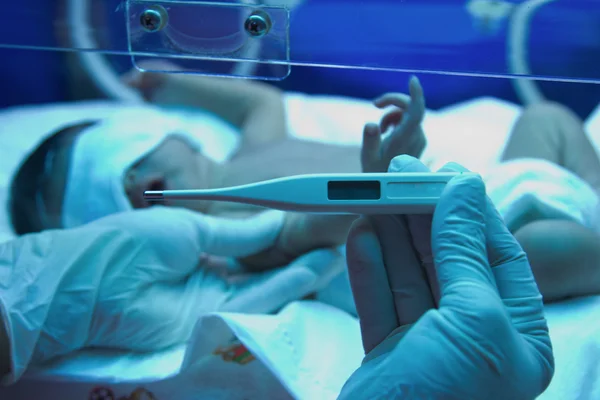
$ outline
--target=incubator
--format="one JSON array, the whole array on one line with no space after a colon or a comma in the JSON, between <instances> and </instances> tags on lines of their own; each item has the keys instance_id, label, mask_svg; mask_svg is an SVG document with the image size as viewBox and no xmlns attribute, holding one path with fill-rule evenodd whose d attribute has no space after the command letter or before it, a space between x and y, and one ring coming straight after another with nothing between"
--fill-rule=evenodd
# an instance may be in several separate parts
<instances>
[{"instance_id":1,"label":"incubator","mask_svg":"<svg viewBox=\"0 0 600 400\"><path fill-rule=\"evenodd\" d=\"M76 229L113 214L149 206L143 191L165 203L177 198L187 200L183 207L205 212L203 200L248 200L239 189L254 190L255 204L290 211L336 212L331 193L352 213L378 214L377 207L398 204L390 189L374 189L360 180L361 150L369 126L389 138L400 128L416 138L399 152L417 156L433 171L454 160L484 177L490 197L513 233L537 219L566 220L600 236L600 68L600 3L594 0L23 0L2 5L4 19L0 27L0 86L3 90L0 120L0 247L26 233L53 228ZM196 320L189 341L151 352L89 348L28 368L18 383L0 389L0 399L153 399L157 400L255 398L335 399L348 376L360 365L363 355L354 305L342 264L334 262L344 250L336 245L299 267L295 264L262 277L284 289L243 292L249 308L214 310ZM596 322L600 307L600 291L546 306L556 358L556 377L541 400L600 399L600 381L596 375L600 332ZM264 230L263 240L282 226L283 214L273 211L275 217L247 221L243 232ZM430 212L450 176L439 175L426 195ZM325 177L341 182L316 196L305 187ZM148 94L155 81L141 81L140 71L157 78L166 89ZM138 230L147 230L160 248L159 234L140 218ZM224 216L256 209L214 207ZM388 174L377 169L376 178L390 186ZM235 193L212 187L214 177ZM172 218L190 229L194 218ZM318 225L314 238L334 226ZM274 300L275 309L255 305ZM186 242L173 237L162 246ZM587 154L597 161L580 164ZM198 173L181 172L193 164ZM131 336L144 337L143 326ZM147 296L147 306L161 302ZM240 265L226 264L227 274ZM170 190L199 189L194 192L166 192ZM425 188L410 186L419 196ZM244 150L266 148L254 155ZM43 332L44 340L60 342ZM264 315L244 315L239 309ZM220 171L227 164L231 177ZM271 128L273 137L260 136ZM246 119L249 109L258 117ZM231 112L240 104L245 112ZM307 296L316 300L294 302ZM162 178L157 165L167 170ZM276 135L285 131L287 141Z\"/></svg>"},{"instance_id":2,"label":"incubator","mask_svg":"<svg viewBox=\"0 0 600 400\"><path fill-rule=\"evenodd\" d=\"M355 79L356 70L417 72L431 74L489 77L512 77L520 100L530 102L541 99L540 89L529 79L590 83L599 81L598 71L591 60L598 56L598 21L600 14L593 0L558 1L554 0L500 0L398 1L388 0L347 2L329 1L317 3L309 0L183 1L64 0L59 7L44 1L29 1L4 5L5 20L0 27L0 47L54 51L75 51L85 70L107 96L126 99L136 96L118 84L117 73L150 57L168 59L177 67L184 66L188 72L274 80L284 80L296 66L301 73L307 67L329 67L302 78L305 82L315 75L320 82L333 79L335 88L348 85L356 88L354 94L366 91L351 81L358 79L381 90L386 75L365 72ZM475 85L495 87L483 80L462 80L462 91ZM315 83L295 83L311 90ZM452 79L440 82L452 86Z\"/></svg>"}]
</instances>

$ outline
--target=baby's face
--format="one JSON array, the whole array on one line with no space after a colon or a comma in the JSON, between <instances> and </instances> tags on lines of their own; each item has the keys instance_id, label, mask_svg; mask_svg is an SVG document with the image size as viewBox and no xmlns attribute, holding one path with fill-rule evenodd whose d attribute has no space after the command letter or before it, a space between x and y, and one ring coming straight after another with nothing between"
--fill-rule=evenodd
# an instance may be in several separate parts
<instances>
[{"instance_id":1,"label":"baby's face","mask_svg":"<svg viewBox=\"0 0 600 400\"><path fill-rule=\"evenodd\" d=\"M145 208L151 205L142 197L145 190L179 190L200 189L212 187L218 178L217 166L213 162L183 140L174 135L164 141L160 146L127 171L124 180L125 191L131 203L134 208ZM203 212L206 211L207 204L203 202L195 202L178 201L164 204L187 208Z\"/></svg>"}]
</instances>

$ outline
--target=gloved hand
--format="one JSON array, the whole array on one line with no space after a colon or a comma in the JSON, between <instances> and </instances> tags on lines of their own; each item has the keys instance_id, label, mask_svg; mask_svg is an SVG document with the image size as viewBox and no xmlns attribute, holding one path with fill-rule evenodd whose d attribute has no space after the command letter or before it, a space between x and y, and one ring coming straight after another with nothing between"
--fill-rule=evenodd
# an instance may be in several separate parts
<instances>
[{"instance_id":1,"label":"gloved hand","mask_svg":"<svg viewBox=\"0 0 600 400\"><path fill-rule=\"evenodd\" d=\"M31 363L35 364L87 347L113 348L137 351L156 351L187 341L199 317L207 313L220 311L265 313L277 310L289 302L302 298L335 276L332 263L343 269L342 257L335 251L323 250L305 254L285 268L254 276L242 282L227 282L218 274L202 265L203 253L219 256L238 257L257 252L269 246L278 235L282 222L281 212L272 211L244 220L227 220L209 217L188 210L155 206L147 209L112 215L75 229L48 231L38 234L24 236L0 245L0 311L0 324L5 323L10 337L13 376L7 382L15 381Z\"/></svg>"},{"instance_id":2,"label":"gloved hand","mask_svg":"<svg viewBox=\"0 0 600 400\"><path fill-rule=\"evenodd\" d=\"M484 184L479 178L469 174L454 178L447 186L433 216L378 216L359 220L352 229L347 246L347 258L353 292L359 316L366 356L362 366L355 372L344 387L340 398L357 399L387 398L482 399L533 399L544 391L549 384L554 370L553 354L541 297L525 254L505 225L485 193ZM397 157L390 167L390 172L427 172L427 167L409 156ZM445 171L464 172L462 167L452 164L445 167Z\"/></svg>"},{"instance_id":3,"label":"gloved hand","mask_svg":"<svg viewBox=\"0 0 600 400\"><path fill-rule=\"evenodd\" d=\"M383 117L379 124L368 123L364 129L361 159L364 172L385 172L393 158L399 155L408 155L419 158L424 151L427 141L421 125L426 111L425 99L422 87L417 77L413 76L410 80L409 87L410 96L400 93L387 93L374 101L375 106L379 108L386 108L390 106L395 107ZM387 134L382 140L382 134Z\"/></svg>"}]
</instances>

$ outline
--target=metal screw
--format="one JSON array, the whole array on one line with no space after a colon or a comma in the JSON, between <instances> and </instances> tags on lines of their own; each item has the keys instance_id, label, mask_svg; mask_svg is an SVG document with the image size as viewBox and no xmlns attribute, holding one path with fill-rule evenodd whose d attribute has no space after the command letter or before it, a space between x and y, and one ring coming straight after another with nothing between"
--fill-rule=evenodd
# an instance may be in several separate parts
<instances>
[{"instance_id":1,"label":"metal screw","mask_svg":"<svg viewBox=\"0 0 600 400\"><path fill-rule=\"evenodd\" d=\"M271 20L268 14L264 12L260 11L254 11L246 20L244 26L246 31L250 36L259 38L265 36L270 30L272 25Z\"/></svg>"},{"instance_id":2,"label":"metal screw","mask_svg":"<svg viewBox=\"0 0 600 400\"><path fill-rule=\"evenodd\" d=\"M159 6L154 6L150 8L143 11L140 17L140 22L142 26L146 31L151 33L160 31L165 27L168 20L168 16L167 12L163 7Z\"/></svg>"}]
</instances>

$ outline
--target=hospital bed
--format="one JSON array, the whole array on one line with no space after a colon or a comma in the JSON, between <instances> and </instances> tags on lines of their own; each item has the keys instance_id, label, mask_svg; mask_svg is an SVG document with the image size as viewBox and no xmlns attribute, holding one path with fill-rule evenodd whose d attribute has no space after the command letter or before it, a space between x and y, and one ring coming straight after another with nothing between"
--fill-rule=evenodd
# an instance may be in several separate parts
<instances>
[{"instance_id":1,"label":"hospital bed","mask_svg":"<svg viewBox=\"0 0 600 400\"><path fill-rule=\"evenodd\" d=\"M332 284L317 301L294 302L276 315L213 314L199 320L191 341L185 345L156 354L137 354L102 351L83 351L27 373L14 387L0 389L0 399L94 399L141 398L171 399L224 398L264 398L333 399L353 370L359 366L362 356L359 327L356 319L345 311L348 293ZM520 112L519 106L490 98L482 98L429 113L424 124L430 142L424 161L435 164L457 159L473 170L484 171L499 157L511 127ZM600 354L600 326L596 323L600 310L600 296L572 300L546 307L556 358L556 373L553 382L541 399L600 399L600 375L597 371ZM121 105L103 101L86 103L20 107L5 110L0 113L0 146L4 149L0 164L0 200L6 205L10 178L23 155L52 130L66 123L109 115ZM326 96L315 97L291 93L286 96L290 130L294 135L305 139L333 143L360 143L362 124L379 119L382 113L367 102L347 98ZM178 110L180 117L205 132L204 149L212 158L224 160L236 149L238 139L235 131L211 133L207 116L191 110ZM585 124L595 146L600 150L600 106ZM3 242L13 237L7 212L0 214L0 237ZM476 155L464 149L464 142L479 149ZM443 150L443 155L435 157L435 148Z\"/></svg>"}]
</instances>

